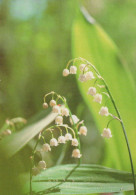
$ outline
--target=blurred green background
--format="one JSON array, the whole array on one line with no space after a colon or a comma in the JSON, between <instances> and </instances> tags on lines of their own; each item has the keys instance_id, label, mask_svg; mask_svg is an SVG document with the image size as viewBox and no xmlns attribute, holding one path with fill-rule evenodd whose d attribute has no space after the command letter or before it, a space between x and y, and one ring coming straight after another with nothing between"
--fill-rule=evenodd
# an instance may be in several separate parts
<instances>
[{"instance_id":1,"label":"blurred green background","mask_svg":"<svg viewBox=\"0 0 136 195\"><path fill-rule=\"evenodd\" d=\"M92 116L82 98L77 86L75 77L67 79L62 77L62 71L66 65L67 62L72 58L71 41L71 31L76 12L77 1L69 0L0 0L0 81L0 125L2 126L6 119L20 116L29 119L42 111L43 96L48 92L53 90L68 98L68 102L73 113L78 115L79 118L84 119L87 125L90 130L86 138L81 140L83 147L83 163L91 163L102 164L104 157L104 142L97 129ZM136 0L84 0L82 3L90 13L114 41L120 50L124 57L123 59L125 63L127 63L135 81L136 81L136 43L135 39L136 31L136 23L135 19L136 13ZM24 158L22 165L22 172L28 170L27 164L30 151L27 153L25 149L24 149L21 154ZM67 157L64 162L71 162ZM55 164L51 162L50 165Z\"/></svg>"}]
</instances>

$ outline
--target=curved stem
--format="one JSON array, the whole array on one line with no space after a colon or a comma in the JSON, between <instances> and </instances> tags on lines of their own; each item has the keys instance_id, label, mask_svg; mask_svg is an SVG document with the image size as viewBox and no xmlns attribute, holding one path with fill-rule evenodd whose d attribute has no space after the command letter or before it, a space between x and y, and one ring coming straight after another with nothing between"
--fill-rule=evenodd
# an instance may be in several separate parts
<instances>
[{"instance_id":1,"label":"curved stem","mask_svg":"<svg viewBox=\"0 0 136 195\"><path fill-rule=\"evenodd\" d=\"M107 85L105 81L103 79L103 81L108 92L114 107L118 116L120 120L120 121L123 131L127 146L130 160L131 167L133 179L134 189L134 194L136 195L136 188L135 177L133 163L131 152L128 139L127 136L126 130L125 129L124 124L122 120L121 116L118 109L112 96Z\"/></svg>"},{"instance_id":2,"label":"curved stem","mask_svg":"<svg viewBox=\"0 0 136 195\"><path fill-rule=\"evenodd\" d=\"M133 180L134 190L134 194L136 195L136 185L135 178L134 169L132 157L130 148L128 139L127 134L125 129L124 124L122 120L121 116L117 107L110 91L107 84L103 78L101 76L99 72L95 67L95 66L86 60L82 58L79 58L82 60L87 62L85 63L89 63L90 65L94 70L97 74L100 79L102 80L109 95L111 99L113 105L118 116L120 120L118 121L120 121L123 132L127 146L128 151L129 155L131 168L132 172Z\"/></svg>"}]
</instances>

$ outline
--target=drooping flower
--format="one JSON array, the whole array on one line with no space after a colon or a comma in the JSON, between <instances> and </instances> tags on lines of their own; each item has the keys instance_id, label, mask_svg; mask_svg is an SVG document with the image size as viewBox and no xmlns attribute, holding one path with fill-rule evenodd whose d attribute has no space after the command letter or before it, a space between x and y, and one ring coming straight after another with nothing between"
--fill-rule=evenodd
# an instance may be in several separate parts
<instances>
[{"instance_id":1,"label":"drooping flower","mask_svg":"<svg viewBox=\"0 0 136 195\"><path fill-rule=\"evenodd\" d=\"M53 106L53 110L52 108L53 113L58 113L59 115L60 111L60 107L57 105Z\"/></svg>"},{"instance_id":2,"label":"drooping flower","mask_svg":"<svg viewBox=\"0 0 136 195\"><path fill-rule=\"evenodd\" d=\"M72 115L72 118L70 117L70 123L71 123L71 125L73 125L73 121L74 121L74 124L77 124L79 121L78 117L76 115ZM73 120L72 120L73 119Z\"/></svg>"},{"instance_id":3,"label":"drooping flower","mask_svg":"<svg viewBox=\"0 0 136 195\"><path fill-rule=\"evenodd\" d=\"M80 74L79 77L79 81L84 82L86 82L86 75L84 74Z\"/></svg>"},{"instance_id":4,"label":"drooping flower","mask_svg":"<svg viewBox=\"0 0 136 195\"><path fill-rule=\"evenodd\" d=\"M73 139L72 140L72 146L78 146L78 144L79 144L77 139L75 138Z\"/></svg>"},{"instance_id":5,"label":"drooping flower","mask_svg":"<svg viewBox=\"0 0 136 195\"><path fill-rule=\"evenodd\" d=\"M55 119L55 124L60 125L64 124L63 123L63 117L61 116L57 116Z\"/></svg>"},{"instance_id":6,"label":"drooping flower","mask_svg":"<svg viewBox=\"0 0 136 195\"><path fill-rule=\"evenodd\" d=\"M39 169L41 170L45 170L46 169L46 165L45 161L41 160L43 161L39 161L38 166Z\"/></svg>"},{"instance_id":7,"label":"drooping flower","mask_svg":"<svg viewBox=\"0 0 136 195\"><path fill-rule=\"evenodd\" d=\"M111 130L108 128L104 128L103 133L101 135L102 137L107 138L111 138L112 137Z\"/></svg>"},{"instance_id":8,"label":"drooping flower","mask_svg":"<svg viewBox=\"0 0 136 195\"><path fill-rule=\"evenodd\" d=\"M46 103L47 102L43 103L43 108L46 109L48 108L48 104Z\"/></svg>"},{"instance_id":9,"label":"drooping flower","mask_svg":"<svg viewBox=\"0 0 136 195\"><path fill-rule=\"evenodd\" d=\"M70 66L70 74L76 74L77 70L77 67L75 66Z\"/></svg>"},{"instance_id":10,"label":"drooping flower","mask_svg":"<svg viewBox=\"0 0 136 195\"><path fill-rule=\"evenodd\" d=\"M65 76L65 77L69 75L69 70L68 69L64 69L63 72L63 76Z\"/></svg>"},{"instance_id":11,"label":"drooping flower","mask_svg":"<svg viewBox=\"0 0 136 195\"><path fill-rule=\"evenodd\" d=\"M92 71L87 72L85 73L86 81L91 80L95 78Z\"/></svg>"},{"instance_id":12,"label":"drooping flower","mask_svg":"<svg viewBox=\"0 0 136 195\"><path fill-rule=\"evenodd\" d=\"M96 88L95 87L91 87L88 89L88 93L86 94L93 96L96 94Z\"/></svg>"},{"instance_id":13,"label":"drooping flower","mask_svg":"<svg viewBox=\"0 0 136 195\"><path fill-rule=\"evenodd\" d=\"M87 68L86 64L81 64L79 67L79 68L81 72L86 71L88 70L88 66Z\"/></svg>"},{"instance_id":14,"label":"drooping flower","mask_svg":"<svg viewBox=\"0 0 136 195\"><path fill-rule=\"evenodd\" d=\"M109 112L107 107L102 106L99 113L100 115L105 116L103 115L108 116L109 114Z\"/></svg>"},{"instance_id":15,"label":"drooping flower","mask_svg":"<svg viewBox=\"0 0 136 195\"><path fill-rule=\"evenodd\" d=\"M66 140L64 136L59 136L58 139L58 143L63 143L64 145Z\"/></svg>"},{"instance_id":16,"label":"drooping flower","mask_svg":"<svg viewBox=\"0 0 136 195\"><path fill-rule=\"evenodd\" d=\"M51 100L50 103L51 108L52 107L56 105L56 101L55 100Z\"/></svg>"},{"instance_id":17,"label":"drooping flower","mask_svg":"<svg viewBox=\"0 0 136 195\"><path fill-rule=\"evenodd\" d=\"M42 149L44 152L52 151L51 150L51 149L50 145L46 143L47 144L43 144Z\"/></svg>"},{"instance_id":18,"label":"drooping flower","mask_svg":"<svg viewBox=\"0 0 136 195\"><path fill-rule=\"evenodd\" d=\"M102 99L102 95L100 94L96 94L94 97L94 101L100 103L101 105Z\"/></svg>"},{"instance_id":19,"label":"drooping flower","mask_svg":"<svg viewBox=\"0 0 136 195\"><path fill-rule=\"evenodd\" d=\"M85 126L81 126L79 130L79 134L82 135L86 136L87 134L87 127Z\"/></svg>"},{"instance_id":20,"label":"drooping flower","mask_svg":"<svg viewBox=\"0 0 136 195\"><path fill-rule=\"evenodd\" d=\"M33 167L32 170L32 175L35 176L39 174L40 172L40 171L37 167Z\"/></svg>"},{"instance_id":21,"label":"drooping flower","mask_svg":"<svg viewBox=\"0 0 136 195\"><path fill-rule=\"evenodd\" d=\"M50 146L58 146L58 141L54 138L53 137L50 141Z\"/></svg>"},{"instance_id":22,"label":"drooping flower","mask_svg":"<svg viewBox=\"0 0 136 195\"><path fill-rule=\"evenodd\" d=\"M70 133L66 133L68 134L65 134L65 137L66 141L72 140L72 135Z\"/></svg>"},{"instance_id":23,"label":"drooping flower","mask_svg":"<svg viewBox=\"0 0 136 195\"><path fill-rule=\"evenodd\" d=\"M72 157L77 158L79 158L83 155L80 154L80 150L78 149L74 149L72 153Z\"/></svg>"},{"instance_id":24,"label":"drooping flower","mask_svg":"<svg viewBox=\"0 0 136 195\"><path fill-rule=\"evenodd\" d=\"M68 109L64 107L64 108L61 109L61 113L63 117L64 116L68 117L69 115L69 110Z\"/></svg>"}]
</instances>

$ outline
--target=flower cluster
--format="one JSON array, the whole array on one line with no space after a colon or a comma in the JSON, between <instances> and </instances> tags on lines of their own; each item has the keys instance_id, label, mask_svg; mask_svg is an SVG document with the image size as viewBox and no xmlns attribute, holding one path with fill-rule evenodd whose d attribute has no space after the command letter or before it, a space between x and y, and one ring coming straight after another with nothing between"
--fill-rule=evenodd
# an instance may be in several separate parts
<instances>
[{"instance_id":1,"label":"flower cluster","mask_svg":"<svg viewBox=\"0 0 136 195\"><path fill-rule=\"evenodd\" d=\"M103 100L103 95L106 95L108 99L109 97L110 99L109 93L108 95L107 91L102 91L99 89L106 88L105 86L104 80L101 76L97 70L94 65L93 65L89 62L86 60L82 58L76 58L76 59L69 61L66 67L63 71L63 76L67 76L70 74L76 74L78 71L79 75L79 81L83 83L87 82L88 81L94 80L94 81L93 85L90 86L87 92L87 94L93 97L93 101L98 103L101 104L102 104ZM119 120L119 119L110 113L107 106L102 106L100 109L99 114L102 116L110 116ZM108 122L106 129L105 127L101 136L107 138L111 138L112 136L111 131L108 127L108 126L110 122ZM80 62L79 67L79 71L75 65L76 63L76 61ZM101 80L104 85L95 84ZM70 67L70 63L74 63L71 65ZM73 70L71 73L71 69Z\"/></svg>"},{"instance_id":2,"label":"flower cluster","mask_svg":"<svg viewBox=\"0 0 136 195\"><path fill-rule=\"evenodd\" d=\"M87 134L87 128L84 124L84 121L80 121L78 117L76 115L72 115L65 98L61 96L54 92L50 92L44 96L44 101L43 106L44 110L50 106L52 108L52 112L56 114L55 120L55 124L52 126L45 129L40 133L39 140L42 139L44 142L40 151L43 152L50 152L52 149L52 147L56 147L60 144L65 144L69 141L71 142L71 146L75 147L72 152L72 157L80 159L82 155L80 151L80 142L79 135L83 135L86 136ZM33 165L32 171L32 175L36 175L40 173L40 171L46 168L46 164L43 160L39 162L37 166ZM48 130L51 134L51 138L47 144L44 137L44 135ZM53 130L58 130L60 134L58 138L54 137ZM71 74L74 74L74 69L73 66L70 70ZM65 120L68 121L68 124L64 123ZM33 155L32 160L35 159ZM48 102L47 99L51 99Z\"/></svg>"}]
</instances>

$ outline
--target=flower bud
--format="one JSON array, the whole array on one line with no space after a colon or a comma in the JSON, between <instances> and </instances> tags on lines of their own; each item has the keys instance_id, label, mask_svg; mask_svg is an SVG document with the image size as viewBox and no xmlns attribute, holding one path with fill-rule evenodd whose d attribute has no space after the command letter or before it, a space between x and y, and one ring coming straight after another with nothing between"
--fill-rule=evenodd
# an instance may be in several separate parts
<instances>
[{"instance_id":1,"label":"flower bud","mask_svg":"<svg viewBox=\"0 0 136 195\"><path fill-rule=\"evenodd\" d=\"M82 135L86 136L87 134L87 127L85 126L81 126L79 130L79 134Z\"/></svg>"},{"instance_id":2,"label":"flower bud","mask_svg":"<svg viewBox=\"0 0 136 195\"><path fill-rule=\"evenodd\" d=\"M101 107L99 114L103 116L105 116L103 115L107 116L109 115L108 108L107 107Z\"/></svg>"},{"instance_id":3,"label":"flower bud","mask_svg":"<svg viewBox=\"0 0 136 195\"><path fill-rule=\"evenodd\" d=\"M53 106L53 110L52 108L53 113L58 113L59 115L60 111L60 107L57 105Z\"/></svg>"},{"instance_id":4,"label":"flower bud","mask_svg":"<svg viewBox=\"0 0 136 195\"><path fill-rule=\"evenodd\" d=\"M79 158L83 155L80 154L80 150L78 149L74 149L72 153L72 157L77 158Z\"/></svg>"},{"instance_id":5,"label":"flower bud","mask_svg":"<svg viewBox=\"0 0 136 195\"><path fill-rule=\"evenodd\" d=\"M90 87L88 90L88 95L94 96L96 93L96 88L94 87Z\"/></svg>"},{"instance_id":6,"label":"flower bud","mask_svg":"<svg viewBox=\"0 0 136 195\"><path fill-rule=\"evenodd\" d=\"M101 105L102 99L102 95L100 94L96 94L94 97L94 101L100 103Z\"/></svg>"},{"instance_id":7,"label":"flower bud","mask_svg":"<svg viewBox=\"0 0 136 195\"><path fill-rule=\"evenodd\" d=\"M63 117L61 116L57 116L55 120L55 124L60 125L64 124L63 123Z\"/></svg>"},{"instance_id":8,"label":"flower bud","mask_svg":"<svg viewBox=\"0 0 136 195\"><path fill-rule=\"evenodd\" d=\"M51 108L52 107L56 105L56 101L55 100L51 100L50 103Z\"/></svg>"},{"instance_id":9,"label":"flower bud","mask_svg":"<svg viewBox=\"0 0 136 195\"><path fill-rule=\"evenodd\" d=\"M66 140L64 136L59 136L58 139L58 143L63 143L64 145Z\"/></svg>"},{"instance_id":10,"label":"flower bud","mask_svg":"<svg viewBox=\"0 0 136 195\"><path fill-rule=\"evenodd\" d=\"M69 110L66 108L62 108L61 110L62 116L64 116L68 117L69 115Z\"/></svg>"},{"instance_id":11,"label":"flower bud","mask_svg":"<svg viewBox=\"0 0 136 195\"><path fill-rule=\"evenodd\" d=\"M53 137L50 141L50 146L58 146L58 141L54 138Z\"/></svg>"},{"instance_id":12,"label":"flower bud","mask_svg":"<svg viewBox=\"0 0 136 195\"><path fill-rule=\"evenodd\" d=\"M68 69L64 69L63 72L63 76L65 76L65 77L69 75L69 70Z\"/></svg>"},{"instance_id":13,"label":"flower bud","mask_svg":"<svg viewBox=\"0 0 136 195\"><path fill-rule=\"evenodd\" d=\"M72 140L72 135L70 133L66 133L68 134L65 134L65 137L66 141Z\"/></svg>"},{"instance_id":14,"label":"flower bud","mask_svg":"<svg viewBox=\"0 0 136 195\"><path fill-rule=\"evenodd\" d=\"M76 74L77 70L77 67L75 66L70 66L70 74Z\"/></svg>"},{"instance_id":15,"label":"flower bud","mask_svg":"<svg viewBox=\"0 0 136 195\"><path fill-rule=\"evenodd\" d=\"M47 144L43 144L42 149L44 152L52 151L51 150L51 149L50 145L46 143Z\"/></svg>"},{"instance_id":16,"label":"flower bud","mask_svg":"<svg viewBox=\"0 0 136 195\"><path fill-rule=\"evenodd\" d=\"M32 175L35 176L39 174L40 172L40 171L37 167L33 167L32 170Z\"/></svg>"},{"instance_id":17,"label":"flower bud","mask_svg":"<svg viewBox=\"0 0 136 195\"><path fill-rule=\"evenodd\" d=\"M72 118L70 118L70 123L71 123L71 125L73 125L73 121L74 121L74 124L77 124L79 121L78 117L76 115L72 115ZM73 120L72 120L73 119Z\"/></svg>"},{"instance_id":18,"label":"flower bud","mask_svg":"<svg viewBox=\"0 0 136 195\"><path fill-rule=\"evenodd\" d=\"M47 102L43 103L43 108L46 109L48 108L48 104L46 103Z\"/></svg>"},{"instance_id":19,"label":"flower bud","mask_svg":"<svg viewBox=\"0 0 136 195\"><path fill-rule=\"evenodd\" d=\"M72 146L78 146L78 141L75 137L73 140L72 138Z\"/></svg>"},{"instance_id":20,"label":"flower bud","mask_svg":"<svg viewBox=\"0 0 136 195\"><path fill-rule=\"evenodd\" d=\"M46 169L46 165L45 161L39 161L38 166L39 169L41 170L45 170Z\"/></svg>"},{"instance_id":21,"label":"flower bud","mask_svg":"<svg viewBox=\"0 0 136 195\"><path fill-rule=\"evenodd\" d=\"M79 77L79 81L84 82L86 82L86 75L84 74L80 74Z\"/></svg>"},{"instance_id":22,"label":"flower bud","mask_svg":"<svg viewBox=\"0 0 136 195\"><path fill-rule=\"evenodd\" d=\"M112 137L111 130L108 128L104 128L103 133L101 135L102 137L107 138L108 138L108 139Z\"/></svg>"}]
</instances>

